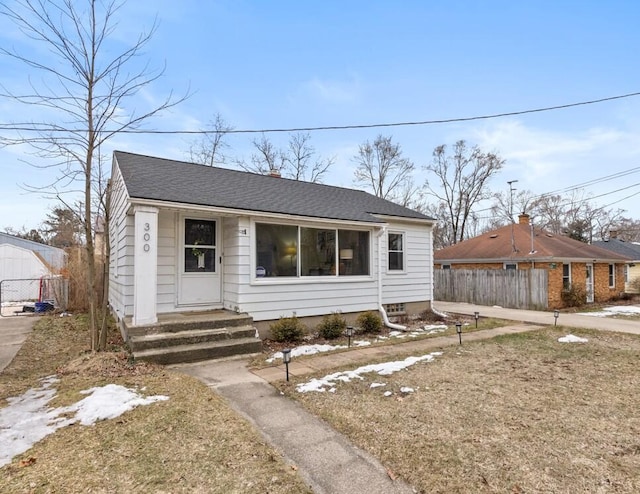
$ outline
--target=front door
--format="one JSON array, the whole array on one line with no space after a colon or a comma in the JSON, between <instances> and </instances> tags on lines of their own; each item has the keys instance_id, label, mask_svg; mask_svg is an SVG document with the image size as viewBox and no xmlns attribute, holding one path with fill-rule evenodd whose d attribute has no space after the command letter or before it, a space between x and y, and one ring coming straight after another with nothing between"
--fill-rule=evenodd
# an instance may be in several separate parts
<instances>
[{"instance_id":1,"label":"front door","mask_svg":"<svg viewBox=\"0 0 640 494\"><path fill-rule=\"evenodd\" d=\"M208 219L182 218L180 236L180 247L178 257L179 287L178 294L178 305L217 305L221 303L221 280L220 269L221 255L219 247L219 229L217 220Z\"/></svg>"},{"instance_id":2,"label":"front door","mask_svg":"<svg viewBox=\"0 0 640 494\"><path fill-rule=\"evenodd\" d=\"M586 264L586 303L594 303L594 291L593 268L593 264Z\"/></svg>"}]
</instances>

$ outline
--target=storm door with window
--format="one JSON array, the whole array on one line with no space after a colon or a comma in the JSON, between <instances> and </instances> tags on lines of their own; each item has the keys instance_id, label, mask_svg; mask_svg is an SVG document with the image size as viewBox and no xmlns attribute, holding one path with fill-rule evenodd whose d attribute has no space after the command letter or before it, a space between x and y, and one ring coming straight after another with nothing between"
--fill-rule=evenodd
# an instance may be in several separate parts
<instances>
[{"instance_id":1,"label":"storm door with window","mask_svg":"<svg viewBox=\"0 0 640 494\"><path fill-rule=\"evenodd\" d=\"M218 249L218 240L217 222L213 220L195 219L185 218L182 223L180 255L178 261L180 281L178 300L180 305L202 305L219 304L221 300L220 253Z\"/></svg>"}]
</instances>

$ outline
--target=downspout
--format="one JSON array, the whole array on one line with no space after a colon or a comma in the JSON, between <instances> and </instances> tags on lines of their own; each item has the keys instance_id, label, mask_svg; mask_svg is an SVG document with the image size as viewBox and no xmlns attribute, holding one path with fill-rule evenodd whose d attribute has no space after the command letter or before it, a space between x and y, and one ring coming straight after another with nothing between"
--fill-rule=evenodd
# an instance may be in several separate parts
<instances>
[{"instance_id":1,"label":"downspout","mask_svg":"<svg viewBox=\"0 0 640 494\"><path fill-rule=\"evenodd\" d=\"M378 270L377 274L378 280L378 309L382 316L383 321L386 327L404 332L407 328L404 326L393 323L390 322L382 303L382 273L383 269L382 264L382 242L386 232L387 231L386 226L383 226L378 233Z\"/></svg>"}]
</instances>

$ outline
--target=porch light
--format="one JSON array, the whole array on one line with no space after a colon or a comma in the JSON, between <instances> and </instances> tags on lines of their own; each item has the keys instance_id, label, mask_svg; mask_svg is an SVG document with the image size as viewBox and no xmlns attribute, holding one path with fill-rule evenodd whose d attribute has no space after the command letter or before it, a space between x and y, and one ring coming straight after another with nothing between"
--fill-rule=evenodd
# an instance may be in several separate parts
<instances>
[{"instance_id":1,"label":"porch light","mask_svg":"<svg viewBox=\"0 0 640 494\"><path fill-rule=\"evenodd\" d=\"M555 320L554 322L554 326L557 326L557 320L559 316L559 310L554 310L554 316Z\"/></svg>"},{"instance_id":2,"label":"porch light","mask_svg":"<svg viewBox=\"0 0 640 494\"><path fill-rule=\"evenodd\" d=\"M348 348L350 348L351 343L351 339L353 335L353 326L347 326L346 331L346 332L348 339Z\"/></svg>"},{"instance_id":3,"label":"porch light","mask_svg":"<svg viewBox=\"0 0 640 494\"><path fill-rule=\"evenodd\" d=\"M461 345L462 326L461 322L459 321L455 323L456 329L456 331L459 337L459 344Z\"/></svg>"},{"instance_id":4,"label":"porch light","mask_svg":"<svg viewBox=\"0 0 640 494\"><path fill-rule=\"evenodd\" d=\"M284 349L285 350L282 350L283 360L284 364L285 362L286 372L286 380L288 383L289 379L289 364L291 361L291 349Z\"/></svg>"},{"instance_id":5,"label":"porch light","mask_svg":"<svg viewBox=\"0 0 640 494\"><path fill-rule=\"evenodd\" d=\"M478 326L478 320L480 315L478 311L476 311L477 312L474 312L475 324L476 330Z\"/></svg>"}]
</instances>

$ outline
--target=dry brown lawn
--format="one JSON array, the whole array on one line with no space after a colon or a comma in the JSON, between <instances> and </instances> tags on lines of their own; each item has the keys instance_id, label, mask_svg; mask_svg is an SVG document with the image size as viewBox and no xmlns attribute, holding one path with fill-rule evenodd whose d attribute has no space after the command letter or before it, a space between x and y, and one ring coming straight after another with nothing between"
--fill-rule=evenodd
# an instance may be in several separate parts
<instances>
[{"instance_id":1,"label":"dry brown lawn","mask_svg":"<svg viewBox=\"0 0 640 494\"><path fill-rule=\"evenodd\" d=\"M247 422L232 411L222 399L197 380L153 365L130 365L125 352L115 352L93 355L84 352L88 339L83 318L69 318L44 318L29 338L12 364L0 374L0 407L6 406L6 398L20 394L29 388L39 386L38 378L56 373L61 380L55 386L59 393L50 406L68 405L81 399L80 390L112 383L143 390L144 395L168 395L170 400L134 409L113 420L102 421L93 426L75 425L58 430L0 469L0 493L144 492L151 493L287 493L310 492L293 468L285 463L277 451L265 444L262 438ZM109 342L113 351L121 342L115 332Z\"/></svg>"},{"instance_id":2,"label":"dry brown lawn","mask_svg":"<svg viewBox=\"0 0 640 494\"><path fill-rule=\"evenodd\" d=\"M433 362L421 363L390 376L366 375L363 381L338 384L336 393L296 393L294 382L281 388L351 438L354 442L380 459L391 471L425 493L640 493L640 337L629 335L590 331L571 332L589 339L587 344L559 343L556 339L569 333L565 328L551 328L448 348ZM402 395L399 390L403 386L413 387L416 392ZM386 387L370 389L373 381L386 383ZM394 391L393 397L383 397L384 390Z\"/></svg>"}]
</instances>

